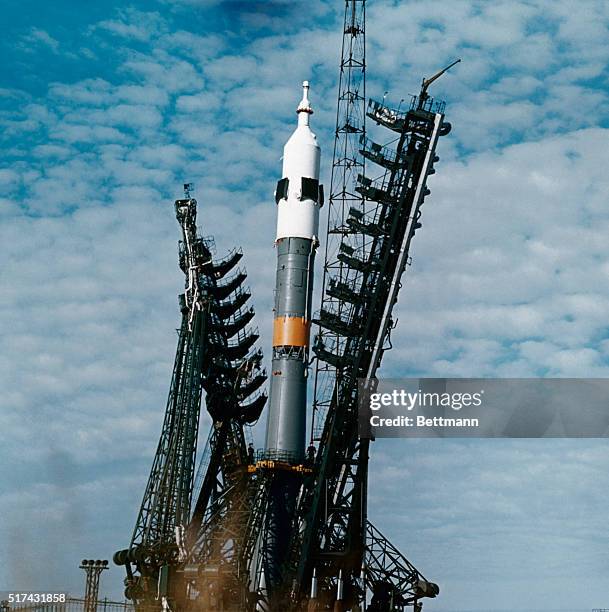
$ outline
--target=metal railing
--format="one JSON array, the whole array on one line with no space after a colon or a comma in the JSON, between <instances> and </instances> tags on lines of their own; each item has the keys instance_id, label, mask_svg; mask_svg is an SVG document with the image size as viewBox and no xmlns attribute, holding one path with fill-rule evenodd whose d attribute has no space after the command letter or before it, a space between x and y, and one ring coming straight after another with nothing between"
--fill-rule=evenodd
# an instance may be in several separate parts
<instances>
[{"instance_id":1,"label":"metal railing","mask_svg":"<svg viewBox=\"0 0 609 612\"><path fill-rule=\"evenodd\" d=\"M295 453L278 449L260 449L256 451L255 457L256 461L275 461L285 463L298 463L298 457Z\"/></svg>"},{"instance_id":2,"label":"metal railing","mask_svg":"<svg viewBox=\"0 0 609 612\"><path fill-rule=\"evenodd\" d=\"M402 154L398 160L396 150L386 145L379 145L369 138L362 136L360 139L360 143L361 147L360 152L376 163L383 165L383 161L393 164L397 161L400 163L404 163L407 159L405 153Z\"/></svg>"},{"instance_id":3,"label":"metal railing","mask_svg":"<svg viewBox=\"0 0 609 612\"><path fill-rule=\"evenodd\" d=\"M420 96L412 95L411 97L410 110L423 110L428 112L444 114L446 103L440 100L436 100L433 98L428 96L420 103Z\"/></svg>"}]
</instances>

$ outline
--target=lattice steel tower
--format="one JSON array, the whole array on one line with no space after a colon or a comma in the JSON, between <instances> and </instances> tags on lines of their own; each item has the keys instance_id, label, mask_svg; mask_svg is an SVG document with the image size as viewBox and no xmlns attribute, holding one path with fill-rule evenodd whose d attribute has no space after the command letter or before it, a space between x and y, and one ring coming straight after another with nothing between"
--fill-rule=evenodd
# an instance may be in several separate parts
<instances>
[{"instance_id":1,"label":"lattice steel tower","mask_svg":"<svg viewBox=\"0 0 609 612\"><path fill-rule=\"evenodd\" d=\"M322 309L341 311L343 302L327 291L328 278L339 278L347 283L350 270L339 257L340 248L346 234L352 233L346 222L350 209L354 206L365 209L366 201L362 194L355 190L357 176L364 173L365 158L360 153L360 139L365 138L366 98L366 83L365 0L346 0L345 7L333 159L328 209L328 220L325 244L326 249L322 285ZM318 442L335 386L337 369L334 364L317 360L315 370L312 433L312 440ZM342 337L333 331L320 326L317 341L334 352L340 353Z\"/></svg>"},{"instance_id":2,"label":"lattice steel tower","mask_svg":"<svg viewBox=\"0 0 609 612\"><path fill-rule=\"evenodd\" d=\"M108 560L88 560L84 559L79 567L85 571L86 577L86 583L84 601L84 612L96 612L99 590L99 586L100 576L103 571L108 569Z\"/></svg>"}]
</instances>

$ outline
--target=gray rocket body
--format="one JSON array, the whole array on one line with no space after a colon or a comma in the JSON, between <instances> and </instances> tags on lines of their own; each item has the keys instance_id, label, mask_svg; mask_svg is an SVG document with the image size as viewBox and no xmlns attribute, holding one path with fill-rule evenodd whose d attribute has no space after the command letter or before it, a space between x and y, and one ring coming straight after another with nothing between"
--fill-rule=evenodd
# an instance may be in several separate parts
<instances>
[{"instance_id":1,"label":"gray rocket body","mask_svg":"<svg viewBox=\"0 0 609 612\"><path fill-rule=\"evenodd\" d=\"M273 347L272 371L266 442L267 450L288 461L302 462L304 455L306 424L307 376L308 345L284 344ZM277 242L277 262L275 308L275 321L303 321L292 326L280 341L284 341L290 337L300 344L302 339L297 336L302 329L308 335L313 282L314 244L312 240L301 238L284 238Z\"/></svg>"}]
</instances>

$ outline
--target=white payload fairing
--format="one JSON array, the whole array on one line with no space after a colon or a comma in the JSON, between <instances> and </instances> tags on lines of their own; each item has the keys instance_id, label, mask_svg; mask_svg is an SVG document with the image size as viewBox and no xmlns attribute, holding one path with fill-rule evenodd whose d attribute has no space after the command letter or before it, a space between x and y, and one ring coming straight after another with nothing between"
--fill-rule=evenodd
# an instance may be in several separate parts
<instances>
[{"instance_id":1,"label":"white payload fairing","mask_svg":"<svg viewBox=\"0 0 609 612\"><path fill-rule=\"evenodd\" d=\"M319 199L320 148L315 135L310 128L310 117L313 113L308 97L309 85L308 81L303 81L303 97L297 109L298 119L298 126L284 146L282 178L278 183L275 196L278 207L276 240L295 237L317 241L319 218L319 210L322 203Z\"/></svg>"},{"instance_id":2,"label":"white payload fairing","mask_svg":"<svg viewBox=\"0 0 609 612\"><path fill-rule=\"evenodd\" d=\"M314 254L318 246L319 211L323 203L323 187L319 184L320 148L308 122L313 111L308 98L309 85L306 80L303 84L303 98L297 109L298 125L284 147L282 179L277 184L275 199L278 208L276 241L277 263L273 339L272 372L266 441L266 452L290 462L301 462L304 456L306 421L306 376L309 345Z\"/></svg>"}]
</instances>

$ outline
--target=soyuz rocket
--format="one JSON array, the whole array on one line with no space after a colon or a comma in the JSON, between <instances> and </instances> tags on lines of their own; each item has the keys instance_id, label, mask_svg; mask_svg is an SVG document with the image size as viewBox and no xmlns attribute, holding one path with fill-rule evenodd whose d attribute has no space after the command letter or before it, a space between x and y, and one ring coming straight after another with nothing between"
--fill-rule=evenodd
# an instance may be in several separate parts
<instances>
[{"instance_id":1,"label":"soyuz rocket","mask_svg":"<svg viewBox=\"0 0 609 612\"><path fill-rule=\"evenodd\" d=\"M291 463L301 463L304 458L306 427L306 395L314 258L318 244L319 211L323 203L323 186L319 185L320 148L309 124L313 112L308 98L309 84L306 80L303 84L303 97L297 109L298 125L284 147L282 178L278 181L275 196L277 208L277 228L276 239L277 261L273 334L272 370L266 439L266 452L271 457Z\"/></svg>"}]
</instances>

